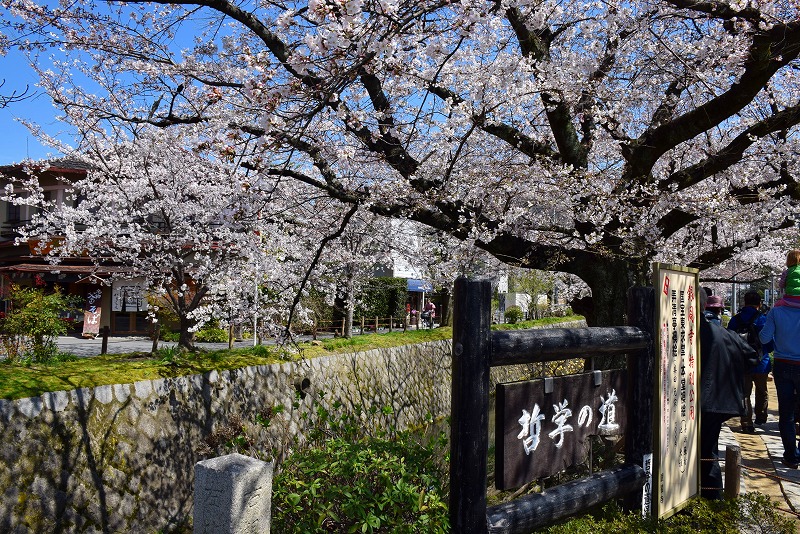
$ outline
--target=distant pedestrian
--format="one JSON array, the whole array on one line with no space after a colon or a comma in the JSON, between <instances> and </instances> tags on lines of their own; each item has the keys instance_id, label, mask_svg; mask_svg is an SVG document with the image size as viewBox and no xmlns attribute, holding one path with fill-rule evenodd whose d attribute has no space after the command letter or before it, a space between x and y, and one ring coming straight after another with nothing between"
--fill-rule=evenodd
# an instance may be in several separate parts
<instances>
[{"instance_id":1,"label":"distant pedestrian","mask_svg":"<svg viewBox=\"0 0 800 534\"><path fill-rule=\"evenodd\" d=\"M766 318L760 311L762 299L758 291L750 290L744 296L744 307L732 317L728 325L728 329L738 333L748 340L749 344L759 353L759 360L756 365L745 369L744 382L744 395L746 407L746 413L741 418L740 423L742 432L752 434L755 430L754 425L761 425L767 421L768 403L768 374L771 369L770 354L774 348L772 343L762 344L757 336L766 322ZM755 407L750 398L755 386Z\"/></svg>"},{"instance_id":2,"label":"distant pedestrian","mask_svg":"<svg viewBox=\"0 0 800 534\"><path fill-rule=\"evenodd\" d=\"M721 326L721 314L724 308L724 302L721 296L712 295L707 297L708 300L704 311L704 315L706 319L715 324Z\"/></svg>"},{"instance_id":3,"label":"distant pedestrian","mask_svg":"<svg viewBox=\"0 0 800 534\"><path fill-rule=\"evenodd\" d=\"M700 390L701 394L700 401L701 420L700 427L700 472L701 494L704 498L717 499L722 498L722 476L719 464L718 442L722 424L731 417L742 416L745 412L743 381L746 362L756 363L756 352L740 336L708 320L704 315L700 317L700 367L701 371ZM708 296L702 290L699 294L701 307L705 307Z\"/></svg>"},{"instance_id":4,"label":"distant pedestrian","mask_svg":"<svg viewBox=\"0 0 800 534\"><path fill-rule=\"evenodd\" d=\"M423 317L429 328L433 328L434 323L436 315L436 307L432 300L428 300L425 304L423 310Z\"/></svg>"}]
</instances>

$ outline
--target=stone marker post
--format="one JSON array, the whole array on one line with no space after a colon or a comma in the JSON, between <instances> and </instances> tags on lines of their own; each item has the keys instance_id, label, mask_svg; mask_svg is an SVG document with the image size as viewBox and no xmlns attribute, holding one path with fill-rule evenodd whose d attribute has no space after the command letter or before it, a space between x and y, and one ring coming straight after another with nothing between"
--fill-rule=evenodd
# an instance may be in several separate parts
<instances>
[{"instance_id":1,"label":"stone marker post","mask_svg":"<svg viewBox=\"0 0 800 534\"><path fill-rule=\"evenodd\" d=\"M273 464L238 454L232 454L198 462L195 467L193 526L195 533L210 534L269 534L271 518L271 500Z\"/></svg>"}]
</instances>

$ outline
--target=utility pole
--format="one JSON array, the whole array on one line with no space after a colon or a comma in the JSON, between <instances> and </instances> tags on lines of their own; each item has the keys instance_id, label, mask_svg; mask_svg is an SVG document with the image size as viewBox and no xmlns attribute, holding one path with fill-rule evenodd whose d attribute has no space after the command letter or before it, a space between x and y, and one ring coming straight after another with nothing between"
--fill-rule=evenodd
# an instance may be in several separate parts
<instances>
[{"instance_id":1,"label":"utility pole","mask_svg":"<svg viewBox=\"0 0 800 534\"><path fill-rule=\"evenodd\" d=\"M737 272L736 261L734 258L733 263L733 269L732 298L731 300L732 304L731 315L734 315L738 309L737 304L737 282L736 284Z\"/></svg>"},{"instance_id":2,"label":"utility pole","mask_svg":"<svg viewBox=\"0 0 800 534\"><path fill-rule=\"evenodd\" d=\"M771 308L773 306L776 299L775 296L775 276L773 272L771 275L771 283L770 298L768 304Z\"/></svg>"},{"instance_id":3,"label":"utility pole","mask_svg":"<svg viewBox=\"0 0 800 534\"><path fill-rule=\"evenodd\" d=\"M258 345L258 332L257 328L258 322L258 311L259 299L258 276L258 268L256 267L254 282L255 289L254 296L254 304L253 327L253 345L254 347Z\"/></svg>"},{"instance_id":4,"label":"utility pole","mask_svg":"<svg viewBox=\"0 0 800 534\"><path fill-rule=\"evenodd\" d=\"M254 347L258 345L258 320L259 298L259 262L256 258L254 272L254 299L253 322L253 345ZM258 211L256 215L256 233L259 237L259 249L261 249L261 242L262 242L260 230L260 211Z\"/></svg>"}]
</instances>

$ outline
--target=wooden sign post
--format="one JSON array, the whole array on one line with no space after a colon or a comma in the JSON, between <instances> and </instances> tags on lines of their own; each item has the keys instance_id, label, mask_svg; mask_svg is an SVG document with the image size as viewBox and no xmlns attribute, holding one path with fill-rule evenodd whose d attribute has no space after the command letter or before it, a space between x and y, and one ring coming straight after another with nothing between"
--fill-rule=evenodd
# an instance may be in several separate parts
<instances>
[{"instance_id":1,"label":"wooden sign post","mask_svg":"<svg viewBox=\"0 0 800 534\"><path fill-rule=\"evenodd\" d=\"M496 467L495 484L498 489L504 490L519 487L530 481L555 474L569 467L585 462L589 455L591 436L622 437L626 423L627 387L625 370L599 371L561 377L546 378L498 385L496 403Z\"/></svg>"},{"instance_id":2,"label":"wooden sign post","mask_svg":"<svg viewBox=\"0 0 800 534\"><path fill-rule=\"evenodd\" d=\"M699 493L699 370L698 270L677 266L654 264L653 268L656 299L656 332L658 353L656 357L654 420L655 439L652 511L658 517L669 516L684 507L690 498Z\"/></svg>"}]
</instances>

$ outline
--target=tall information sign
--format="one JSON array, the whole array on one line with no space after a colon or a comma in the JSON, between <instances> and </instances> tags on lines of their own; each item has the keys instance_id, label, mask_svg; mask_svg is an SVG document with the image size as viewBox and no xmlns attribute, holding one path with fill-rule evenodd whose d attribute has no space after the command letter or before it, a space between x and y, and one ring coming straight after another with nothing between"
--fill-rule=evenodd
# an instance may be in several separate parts
<instances>
[{"instance_id":1,"label":"tall information sign","mask_svg":"<svg viewBox=\"0 0 800 534\"><path fill-rule=\"evenodd\" d=\"M699 493L699 369L698 270L689 268L655 263L653 267L656 307L658 361L656 365L654 414L655 418L653 496L652 508L659 517L666 517L683 507L689 499Z\"/></svg>"}]
</instances>

